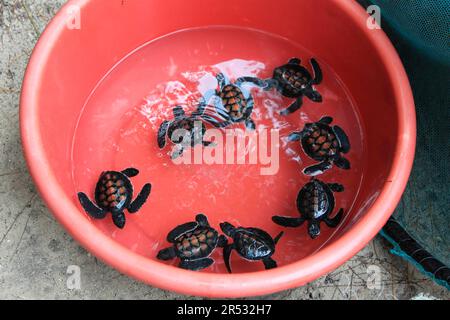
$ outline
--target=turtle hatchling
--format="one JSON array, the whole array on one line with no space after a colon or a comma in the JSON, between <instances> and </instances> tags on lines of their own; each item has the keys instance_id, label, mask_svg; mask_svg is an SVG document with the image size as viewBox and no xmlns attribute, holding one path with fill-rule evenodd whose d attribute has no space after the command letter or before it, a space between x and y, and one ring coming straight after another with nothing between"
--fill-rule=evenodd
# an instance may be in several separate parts
<instances>
[{"instance_id":1,"label":"turtle hatchling","mask_svg":"<svg viewBox=\"0 0 450 320\"><path fill-rule=\"evenodd\" d=\"M114 171L106 171L101 174L97 183L95 191L95 205L84 192L78 192L78 198L83 208L92 218L99 219L104 219L109 211L112 215L112 218L115 225L119 228L124 228L126 220L124 212L125 208L130 213L136 213L147 200L151 192L151 183L145 184L141 191L134 201L132 201L133 195L133 186L129 178L137 176L140 172L134 168L129 168L120 172Z\"/></svg>"},{"instance_id":2,"label":"turtle hatchling","mask_svg":"<svg viewBox=\"0 0 450 320\"><path fill-rule=\"evenodd\" d=\"M218 234L218 232L209 225L207 217L202 214L197 214L195 222L188 222L177 227L170 232L167 237L167 241L173 245L158 252L157 258L161 260L170 260L178 257L181 261L178 267L185 269L197 271L209 267L215 262L210 256L216 247L225 247L227 243L226 237Z\"/></svg>"},{"instance_id":3,"label":"turtle hatchling","mask_svg":"<svg viewBox=\"0 0 450 320\"><path fill-rule=\"evenodd\" d=\"M329 217L333 213L335 205L335 200L333 192L343 192L344 188L341 184L333 183L328 184L314 178L312 178L310 182L305 185L300 191L297 197L296 204L301 217L293 218L294 217L276 216L272 217L273 222L281 226L288 227L300 227L306 220L308 223L308 232L311 238L314 239L320 235L320 222L325 222L328 227L333 228L337 227L342 220L344 211L341 208L338 213L332 218Z\"/></svg>"},{"instance_id":4,"label":"turtle hatchling","mask_svg":"<svg viewBox=\"0 0 450 320\"><path fill-rule=\"evenodd\" d=\"M224 249L224 258L227 270L231 274L230 256L233 249L237 251L240 256L249 261L262 261L266 269L271 269L277 267L276 261L272 259L272 256L275 252L276 245L284 233L282 232L273 239L266 231L256 228L235 227L227 222L225 222L219 225L225 234L233 239L233 244L227 244Z\"/></svg>"},{"instance_id":5,"label":"turtle hatchling","mask_svg":"<svg viewBox=\"0 0 450 320\"><path fill-rule=\"evenodd\" d=\"M251 118L252 112L253 112L254 102L252 95L243 88L239 82L231 83L226 79L224 73L220 73L216 76L218 83L219 89L215 90L214 97L220 99L220 101L216 101L216 113L222 118L220 121L215 119L211 116L204 115L203 118L215 126L221 128L226 127L234 123L244 122L247 129L254 130L256 127L254 122ZM203 100L208 102L211 97L206 94Z\"/></svg>"},{"instance_id":6,"label":"turtle hatchling","mask_svg":"<svg viewBox=\"0 0 450 320\"><path fill-rule=\"evenodd\" d=\"M161 125L158 132L157 140L159 148L163 149L166 145L167 138L168 139L178 146L172 155L172 159L175 159L179 157L183 154L185 148L189 147L193 147L197 144L201 144L205 146L211 146L212 142L203 141L203 137L206 131L206 126L201 120L200 116L202 115L204 108L204 103L201 101L197 110L188 117L181 106L178 106L173 109L174 120L170 121L164 121ZM188 136L184 135L174 134L178 129L184 129Z\"/></svg>"},{"instance_id":7,"label":"turtle hatchling","mask_svg":"<svg viewBox=\"0 0 450 320\"><path fill-rule=\"evenodd\" d=\"M297 58L291 58L286 65L275 68L272 78L264 80L254 77L244 77L238 78L238 82L243 83L248 82L264 88L266 91L274 88L284 96L290 98L295 98L296 100L286 109L280 112L283 115L287 115L299 110L303 103L303 96L307 97L314 102L320 103L323 100L321 94L313 86L322 83L323 77L321 69L317 61L313 57L310 61L314 72L314 78L306 68L301 65L301 60Z\"/></svg>"},{"instance_id":8,"label":"turtle hatchling","mask_svg":"<svg viewBox=\"0 0 450 320\"><path fill-rule=\"evenodd\" d=\"M315 176L322 173L331 168L333 164L342 169L346 170L350 169L350 162L341 155L350 152L350 144L347 134L338 126L330 126L333 120L330 116L325 116L315 123L308 123L302 131L298 132L294 132L289 135L289 141L297 141L301 140L301 144L304 151L308 156L321 163L306 168L303 172L307 175L311 176Z\"/></svg>"}]
</instances>

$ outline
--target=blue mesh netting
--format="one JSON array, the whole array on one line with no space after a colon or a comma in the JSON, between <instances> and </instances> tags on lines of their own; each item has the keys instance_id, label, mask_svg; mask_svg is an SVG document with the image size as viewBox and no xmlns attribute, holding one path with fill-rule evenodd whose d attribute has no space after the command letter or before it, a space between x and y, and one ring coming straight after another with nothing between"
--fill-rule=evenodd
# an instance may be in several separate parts
<instances>
[{"instance_id":1,"label":"blue mesh netting","mask_svg":"<svg viewBox=\"0 0 450 320\"><path fill-rule=\"evenodd\" d=\"M394 29L412 45L433 55L441 60L449 61L450 57L450 0L370 0L373 4L377 5L381 8L383 19Z\"/></svg>"},{"instance_id":2,"label":"blue mesh netting","mask_svg":"<svg viewBox=\"0 0 450 320\"><path fill-rule=\"evenodd\" d=\"M382 16L381 24L399 53L409 77L415 98L417 118L417 148L414 166L406 191L394 215L397 222L418 244L446 266L450 266L450 143L449 135L450 129L450 0L358 0L364 5L375 4L380 7ZM398 251L399 255L404 257L412 254ZM393 243L398 247L399 243Z\"/></svg>"}]
</instances>

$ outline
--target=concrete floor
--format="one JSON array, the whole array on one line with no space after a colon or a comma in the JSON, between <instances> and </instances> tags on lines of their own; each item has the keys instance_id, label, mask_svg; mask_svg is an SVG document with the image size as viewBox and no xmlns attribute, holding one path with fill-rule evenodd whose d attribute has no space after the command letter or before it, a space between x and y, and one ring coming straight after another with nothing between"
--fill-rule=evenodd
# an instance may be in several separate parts
<instances>
[{"instance_id":1,"label":"concrete floor","mask_svg":"<svg viewBox=\"0 0 450 320\"><path fill-rule=\"evenodd\" d=\"M97 260L76 243L54 219L37 194L22 155L19 131L19 98L22 78L30 53L42 30L64 1L60 0L0 0L0 272L0 299L174 299L189 298L145 285L121 274ZM267 299L410 299L416 297L450 299L450 292L435 284L416 271L412 266L389 253L389 246L380 238L376 238L356 256L337 270L304 287L263 297ZM81 286L79 290L70 290L67 285L68 267L72 265L79 266L81 271Z\"/></svg>"}]
</instances>

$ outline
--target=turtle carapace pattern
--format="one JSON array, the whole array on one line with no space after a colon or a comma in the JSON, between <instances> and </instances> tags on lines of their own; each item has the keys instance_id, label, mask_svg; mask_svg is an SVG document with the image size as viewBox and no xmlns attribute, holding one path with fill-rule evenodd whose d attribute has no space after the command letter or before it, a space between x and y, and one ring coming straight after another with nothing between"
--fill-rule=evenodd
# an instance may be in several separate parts
<instances>
[{"instance_id":1,"label":"turtle carapace pattern","mask_svg":"<svg viewBox=\"0 0 450 320\"><path fill-rule=\"evenodd\" d=\"M215 106L216 112L219 117L219 120L210 115L203 115L204 119L216 127L221 128L227 127L234 123L239 123L244 122L247 129L253 130L257 127L251 117L254 106L254 100L250 92L243 88L240 82L230 83L223 73L220 73L216 76L219 88L214 91L213 95L215 99ZM209 92L204 96L203 100L207 102L211 99L211 92Z\"/></svg>"},{"instance_id":2,"label":"turtle carapace pattern","mask_svg":"<svg viewBox=\"0 0 450 320\"><path fill-rule=\"evenodd\" d=\"M340 209L338 213L332 218L329 216L333 213L335 206L335 200L333 192L343 192L344 188L341 184L333 183L325 183L313 177L310 182L303 187L298 194L296 202L297 209L300 215L299 217L273 216L272 218L273 222L281 226L294 228L299 227L306 221L308 222L308 232L311 238L314 239L320 235L320 226L321 222L325 222L328 227L333 228L337 227L343 218L344 210Z\"/></svg>"},{"instance_id":3,"label":"turtle carapace pattern","mask_svg":"<svg viewBox=\"0 0 450 320\"><path fill-rule=\"evenodd\" d=\"M151 192L151 183L145 184L141 191L134 201L132 200L133 196L133 186L129 178L139 175L139 171L134 168L129 168L120 172L114 171L109 171L103 172L100 176L95 189L95 203L91 201L85 193L81 192L78 193L78 198L85 211L92 217L96 219L104 219L109 211L112 215L112 218L115 225L119 228L124 228L126 220L124 210L128 210L129 213L136 213L147 200Z\"/></svg>"},{"instance_id":4,"label":"turtle carapace pattern","mask_svg":"<svg viewBox=\"0 0 450 320\"><path fill-rule=\"evenodd\" d=\"M272 257L275 252L276 245L284 233L282 232L273 238L265 231L261 229L251 227L247 228L241 227L236 227L226 221L220 225L223 232L229 237L233 239L233 243L227 245L224 249L224 258L226 267L229 273L231 273L230 257L232 250L236 250L241 257L249 261L262 261L266 269L271 269L277 267L277 263Z\"/></svg>"},{"instance_id":5,"label":"turtle carapace pattern","mask_svg":"<svg viewBox=\"0 0 450 320\"><path fill-rule=\"evenodd\" d=\"M241 83L249 82L268 90L274 88L284 96L290 98L294 98L295 100L290 106L281 112L282 115L288 115L300 109L303 103L303 96L305 96L314 102L319 103L323 101L321 94L313 87L320 84L324 78L319 64L316 59L312 58L310 62L314 72L314 77L306 68L301 65L301 60L298 58L291 58L286 65L275 68L272 78L264 80L256 77L240 77L237 81Z\"/></svg>"},{"instance_id":6,"label":"turtle carapace pattern","mask_svg":"<svg viewBox=\"0 0 450 320\"><path fill-rule=\"evenodd\" d=\"M163 149L166 145L167 140L169 140L177 146L172 154L172 159L175 159L179 157L183 154L185 148L192 147L198 144L202 144L204 146L212 146L213 142L204 141L203 137L206 131L206 127L201 117L205 107L203 100L201 100L197 110L188 117L181 106L178 106L173 109L174 120L162 122L158 131L157 141L160 149ZM178 129L185 130L183 135L175 134Z\"/></svg>"},{"instance_id":7,"label":"turtle carapace pattern","mask_svg":"<svg viewBox=\"0 0 450 320\"><path fill-rule=\"evenodd\" d=\"M320 163L306 168L303 172L307 175L311 176L315 176L322 173L331 168L333 164L342 169L349 170L351 167L350 162L342 156L350 151L350 144L349 139L343 129L338 126L331 127L330 125L333 121L333 117L325 116L315 123L307 123L302 131L294 132L289 135L289 141L301 141L301 145L305 153L312 159L320 162Z\"/></svg>"},{"instance_id":8,"label":"turtle carapace pattern","mask_svg":"<svg viewBox=\"0 0 450 320\"><path fill-rule=\"evenodd\" d=\"M213 264L214 260L210 257L216 247L225 247L227 243L226 237L220 234L213 228L209 224L207 217L201 213L196 216L196 221L183 224L176 227L167 235L167 241L173 245L159 251L157 258L160 260L170 260L176 258L180 259L179 267L181 268L195 271L207 268Z\"/></svg>"}]
</instances>

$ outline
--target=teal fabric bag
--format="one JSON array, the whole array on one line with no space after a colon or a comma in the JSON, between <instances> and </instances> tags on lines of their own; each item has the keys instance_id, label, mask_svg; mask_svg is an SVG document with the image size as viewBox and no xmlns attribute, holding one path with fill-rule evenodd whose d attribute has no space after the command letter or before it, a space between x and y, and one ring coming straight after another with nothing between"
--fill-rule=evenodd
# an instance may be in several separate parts
<instances>
[{"instance_id":1,"label":"teal fabric bag","mask_svg":"<svg viewBox=\"0 0 450 320\"><path fill-rule=\"evenodd\" d=\"M418 130L416 156L412 174L402 200L393 216L381 233L387 239L395 246L392 252L409 260L422 271L440 284L450 289L450 245L450 71L450 0L359 0L363 6L376 5L381 9L381 26L388 35L399 53L409 77L415 98Z\"/></svg>"}]
</instances>

